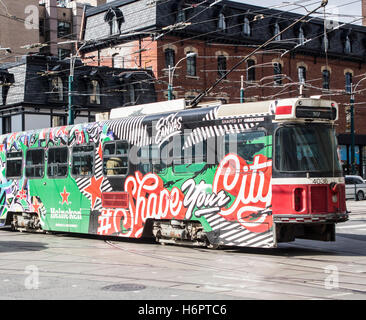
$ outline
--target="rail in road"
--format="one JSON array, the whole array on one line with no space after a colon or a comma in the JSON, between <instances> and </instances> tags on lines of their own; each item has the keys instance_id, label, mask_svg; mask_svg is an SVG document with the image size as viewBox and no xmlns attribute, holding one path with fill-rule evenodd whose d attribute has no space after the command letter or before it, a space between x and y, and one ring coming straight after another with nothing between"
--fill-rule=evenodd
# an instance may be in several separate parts
<instances>
[{"instance_id":1,"label":"rail in road","mask_svg":"<svg viewBox=\"0 0 366 320\"><path fill-rule=\"evenodd\" d=\"M366 299L366 201L348 201L347 206L351 212L349 222L337 225L337 242L329 243L303 240L283 245L276 249L257 249L253 248L213 250L191 247L164 245L131 240L99 239L93 237L58 234L34 234L0 231L0 299L80 299L116 299L151 300L170 299L189 300L212 299L217 300L252 299Z\"/></svg>"}]
</instances>

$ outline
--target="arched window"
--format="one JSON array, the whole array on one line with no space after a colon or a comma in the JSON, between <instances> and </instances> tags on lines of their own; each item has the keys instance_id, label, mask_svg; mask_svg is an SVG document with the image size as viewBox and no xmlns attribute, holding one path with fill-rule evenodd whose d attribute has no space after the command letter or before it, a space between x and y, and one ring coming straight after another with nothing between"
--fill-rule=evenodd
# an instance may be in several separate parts
<instances>
[{"instance_id":1,"label":"arched window","mask_svg":"<svg viewBox=\"0 0 366 320\"><path fill-rule=\"evenodd\" d=\"M191 55L193 56L189 56L186 60L187 64L187 75L190 76L196 76L196 55ZM187 56L190 53L192 53L192 51L188 51L190 52L187 52Z\"/></svg>"},{"instance_id":2,"label":"arched window","mask_svg":"<svg viewBox=\"0 0 366 320\"><path fill-rule=\"evenodd\" d=\"M173 68L175 65L175 51L173 49L169 48L168 48L164 50L165 58L165 68L168 69L170 65L170 68Z\"/></svg>"},{"instance_id":3,"label":"arched window","mask_svg":"<svg viewBox=\"0 0 366 320\"><path fill-rule=\"evenodd\" d=\"M118 20L116 16L114 16L112 20L110 22L110 34L113 35L117 34L119 33L119 29Z\"/></svg>"},{"instance_id":4,"label":"arched window","mask_svg":"<svg viewBox=\"0 0 366 320\"><path fill-rule=\"evenodd\" d=\"M305 84L306 80L306 68L304 66L300 66L299 68L298 66L298 80L300 84Z\"/></svg>"},{"instance_id":5,"label":"arched window","mask_svg":"<svg viewBox=\"0 0 366 320\"><path fill-rule=\"evenodd\" d=\"M345 75L345 89L346 93L351 94L352 92L352 73L350 72L346 72Z\"/></svg>"},{"instance_id":6,"label":"arched window","mask_svg":"<svg viewBox=\"0 0 366 320\"><path fill-rule=\"evenodd\" d=\"M225 17L223 13L220 13L219 16L218 25L218 29L222 30L222 31L226 30L226 24Z\"/></svg>"},{"instance_id":7,"label":"arched window","mask_svg":"<svg viewBox=\"0 0 366 320\"><path fill-rule=\"evenodd\" d=\"M347 36L345 40L345 44L344 49L345 53L350 53L352 52L352 48L351 41L349 36Z\"/></svg>"},{"instance_id":8,"label":"arched window","mask_svg":"<svg viewBox=\"0 0 366 320\"><path fill-rule=\"evenodd\" d=\"M298 37L298 42L301 46L302 45L305 43L305 35L304 31L302 27L300 27Z\"/></svg>"},{"instance_id":9,"label":"arched window","mask_svg":"<svg viewBox=\"0 0 366 320\"><path fill-rule=\"evenodd\" d=\"M330 71L326 69L325 68L322 72L322 77L323 81L322 88L326 90L329 90L330 88Z\"/></svg>"},{"instance_id":10,"label":"arched window","mask_svg":"<svg viewBox=\"0 0 366 320\"><path fill-rule=\"evenodd\" d=\"M255 81L255 61L251 59L247 60L247 81Z\"/></svg>"},{"instance_id":11,"label":"arched window","mask_svg":"<svg viewBox=\"0 0 366 320\"><path fill-rule=\"evenodd\" d=\"M63 81L61 77L53 77L51 80L51 93L52 91L51 99L57 101L64 101L64 90Z\"/></svg>"},{"instance_id":12,"label":"arched window","mask_svg":"<svg viewBox=\"0 0 366 320\"><path fill-rule=\"evenodd\" d=\"M273 36L276 36L274 40L276 41L280 41L281 39L281 35L279 34L281 31L280 27L278 23L275 23L274 28L274 32Z\"/></svg>"},{"instance_id":13,"label":"arched window","mask_svg":"<svg viewBox=\"0 0 366 320\"><path fill-rule=\"evenodd\" d=\"M224 55L220 55L217 57L218 71L218 76L221 77L226 74L227 68L227 60L225 56Z\"/></svg>"},{"instance_id":14,"label":"arched window","mask_svg":"<svg viewBox=\"0 0 366 320\"><path fill-rule=\"evenodd\" d=\"M101 91L100 84L98 80L91 80L89 83L88 93L89 95L89 103L98 105L101 104Z\"/></svg>"},{"instance_id":15,"label":"arched window","mask_svg":"<svg viewBox=\"0 0 366 320\"><path fill-rule=\"evenodd\" d=\"M250 36L251 34L251 28L249 19L246 16L244 19L243 28L243 32L245 36Z\"/></svg>"},{"instance_id":16,"label":"arched window","mask_svg":"<svg viewBox=\"0 0 366 320\"><path fill-rule=\"evenodd\" d=\"M106 14L105 13L104 20L109 24L110 30L110 35L114 35L119 34L121 30L121 26L124 21L124 17L122 12L119 8L110 7Z\"/></svg>"},{"instance_id":17,"label":"arched window","mask_svg":"<svg viewBox=\"0 0 366 320\"><path fill-rule=\"evenodd\" d=\"M282 85L282 67L281 63L277 62L276 62L273 64L274 68L274 81L275 85Z\"/></svg>"}]
</instances>

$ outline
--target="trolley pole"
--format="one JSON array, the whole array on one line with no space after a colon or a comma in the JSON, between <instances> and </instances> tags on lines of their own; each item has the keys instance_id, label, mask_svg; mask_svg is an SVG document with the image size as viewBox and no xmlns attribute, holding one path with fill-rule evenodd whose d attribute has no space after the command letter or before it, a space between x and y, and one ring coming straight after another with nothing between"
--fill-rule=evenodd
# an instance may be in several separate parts
<instances>
[{"instance_id":1,"label":"trolley pole","mask_svg":"<svg viewBox=\"0 0 366 320\"><path fill-rule=\"evenodd\" d=\"M240 97L240 103L244 103L244 78L242 74L241 78L241 82Z\"/></svg>"}]
</instances>

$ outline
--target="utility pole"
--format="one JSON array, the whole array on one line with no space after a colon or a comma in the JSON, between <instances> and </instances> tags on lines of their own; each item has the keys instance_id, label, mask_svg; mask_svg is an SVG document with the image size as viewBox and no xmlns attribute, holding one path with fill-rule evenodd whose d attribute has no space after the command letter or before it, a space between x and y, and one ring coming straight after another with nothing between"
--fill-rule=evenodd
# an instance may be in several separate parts
<instances>
[{"instance_id":1,"label":"utility pole","mask_svg":"<svg viewBox=\"0 0 366 320\"><path fill-rule=\"evenodd\" d=\"M352 83L351 84L351 90L350 107L351 129L350 127L351 133L351 174L355 174L355 139L354 116L354 93Z\"/></svg>"},{"instance_id":2,"label":"utility pole","mask_svg":"<svg viewBox=\"0 0 366 320\"><path fill-rule=\"evenodd\" d=\"M68 125L73 125L74 123L74 119L73 100L73 95L72 91L73 89L74 73L74 69L76 57L75 55L75 60L73 54L71 54L70 57L70 70L68 86Z\"/></svg>"},{"instance_id":3,"label":"utility pole","mask_svg":"<svg viewBox=\"0 0 366 320\"><path fill-rule=\"evenodd\" d=\"M244 103L244 77L245 76L241 75L241 82L240 97L240 103Z\"/></svg>"}]
</instances>

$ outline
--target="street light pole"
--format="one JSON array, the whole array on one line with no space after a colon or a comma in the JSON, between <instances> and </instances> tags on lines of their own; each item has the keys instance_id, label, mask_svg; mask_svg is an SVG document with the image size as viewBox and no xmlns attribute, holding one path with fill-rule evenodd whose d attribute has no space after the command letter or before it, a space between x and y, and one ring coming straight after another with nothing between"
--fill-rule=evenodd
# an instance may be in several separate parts
<instances>
[{"instance_id":1,"label":"street light pole","mask_svg":"<svg viewBox=\"0 0 366 320\"><path fill-rule=\"evenodd\" d=\"M172 100L173 96L173 79L175 70L180 62L186 59L197 55L198 54L194 52L190 52L192 53L189 53L184 57L179 60L174 67L171 67L169 64L168 73L168 100Z\"/></svg>"}]
</instances>

